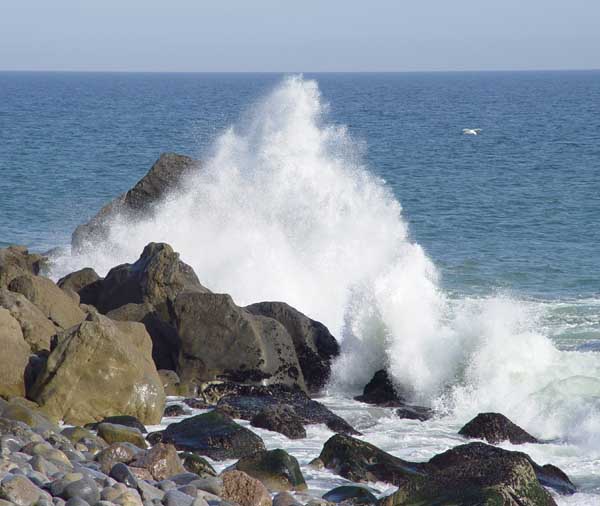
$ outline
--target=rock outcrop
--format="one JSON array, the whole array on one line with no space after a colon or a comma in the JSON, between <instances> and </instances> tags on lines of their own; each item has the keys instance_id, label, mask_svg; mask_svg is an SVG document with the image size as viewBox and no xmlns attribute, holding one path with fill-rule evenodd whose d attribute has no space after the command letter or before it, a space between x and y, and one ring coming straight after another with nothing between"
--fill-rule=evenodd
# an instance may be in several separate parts
<instances>
[{"instance_id":1,"label":"rock outcrop","mask_svg":"<svg viewBox=\"0 0 600 506\"><path fill-rule=\"evenodd\" d=\"M174 303L173 310L177 330L181 344L177 370L182 382L198 384L215 379L225 379L242 383L262 383L270 384L281 383L305 388L304 378L299 365L291 337L283 326L274 319L255 315L236 305L228 294L201 293L197 291L180 293Z\"/></svg>"},{"instance_id":2,"label":"rock outcrop","mask_svg":"<svg viewBox=\"0 0 600 506\"><path fill-rule=\"evenodd\" d=\"M513 444L538 443L539 441L500 413L480 413L473 419L460 429L459 434L469 438L478 439L482 439L492 444L496 444L505 441L509 441Z\"/></svg>"},{"instance_id":3,"label":"rock outcrop","mask_svg":"<svg viewBox=\"0 0 600 506\"><path fill-rule=\"evenodd\" d=\"M85 304L97 306L98 296L102 288L102 279L93 268L84 268L71 273L59 280L57 284L62 290L71 290L79 295L81 304Z\"/></svg>"},{"instance_id":4,"label":"rock outcrop","mask_svg":"<svg viewBox=\"0 0 600 506\"><path fill-rule=\"evenodd\" d=\"M29 360L29 347L25 341L18 321L12 316L8 310L0 307L0 345L3 351L0 355L0 396L23 396L25 392L24 374Z\"/></svg>"},{"instance_id":5,"label":"rock outcrop","mask_svg":"<svg viewBox=\"0 0 600 506\"><path fill-rule=\"evenodd\" d=\"M10 246L6 248L0 248L0 287L6 287L14 278L24 274L31 274L35 275L39 274L43 265L47 261L46 257L38 254L30 253L26 247L20 246Z\"/></svg>"},{"instance_id":6,"label":"rock outcrop","mask_svg":"<svg viewBox=\"0 0 600 506\"><path fill-rule=\"evenodd\" d=\"M354 399L358 401L376 405L391 407L400 407L405 405L406 401L405 397L397 388L393 383L386 370L383 369L376 372L371 380L364 388L363 394Z\"/></svg>"},{"instance_id":7,"label":"rock outcrop","mask_svg":"<svg viewBox=\"0 0 600 506\"><path fill-rule=\"evenodd\" d=\"M143 325L130 322L115 322L100 315L85 321L61 334L30 394L52 418L79 425L113 415L133 415L145 423L159 423L164 409L165 399L163 387L151 357L151 340Z\"/></svg>"},{"instance_id":8,"label":"rock outcrop","mask_svg":"<svg viewBox=\"0 0 600 506\"><path fill-rule=\"evenodd\" d=\"M272 318L280 322L286 329L292 339L299 363L304 376L307 388L311 392L317 392L325 386L331 373L331 363L334 358L339 355L339 344L326 327L320 322L313 320L294 308L283 302L261 302L246 306L245 309L254 314Z\"/></svg>"},{"instance_id":9,"label":"rock outcrop","mask_svg":"<svg viewBox=\"0 0 600 506\"><path fill-rule=\"evenodd\" d=\"M88 222L77 227L72 236L72 246L75 251L79 251L102 241L106 238L110 222L118 216L131 220L135 220L152 212L153 206L162 200L171 192L176 190L181 184L186 175L199 168L199 162L189 157L172 153L163 153L144 177L131 189L106 205Z\"/></svg>"}]
</instances>

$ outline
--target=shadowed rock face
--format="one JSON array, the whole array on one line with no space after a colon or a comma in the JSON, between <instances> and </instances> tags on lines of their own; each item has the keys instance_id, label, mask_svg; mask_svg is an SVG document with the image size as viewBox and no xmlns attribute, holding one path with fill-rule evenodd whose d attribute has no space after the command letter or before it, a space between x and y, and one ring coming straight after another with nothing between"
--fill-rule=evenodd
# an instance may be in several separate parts
<instances>
[{"instance_id":1,"label":"shadowed rock face","mask_svg":"<svg viewBox=\"0 0 600 506\"><path fill-rule=\"evenodd\" d=\"M80 270L73 272L62 278L57 283L57 285L64 290L71 290L79 295L81 304L97 305L98 295L102 286L102 278L91 268L84 268Z\"/></svg>"},{"instance_id":2,"label":"shadowed rock face","mask_svg":"<svg viewBox=\"0 0 600 506\"><path fill-rule=\"evenodd\" d=\"M105 206L88 222L77 227L72 236L72 248L76 252L102 242L106 237L111 220L120 215L127 219L137 220L142 216L147 216L155 204L161 201L166 195L180 187L186 175L200 168L200 162L189 157L172 153L163 153L150 170L134 187Z\"/></svg>"},{"instance_id":3,"label":"shadowed rock face","mask_svg":"<svg viewBox=\"0 0 600 506\"><path fill-rule=\"evenodd\" d=\"M463 427L459 432L459 434L469 438L483 439L493 444L508 440L513 444L534 443L540 442L524 430L512 422L506 417L499 413L481 413Z\"/></svg>"},{"instance_id":4,"label":"shadowed rock face","mask_svg":"<svg viewBox=\"0 0 600 506\"><path fill-rule=\"evenodd\" d=\"M235 304L229 295L197 292L183 292L176 298L173 308L175 323L181 346L177 368L177 372L184 383L197 383L218 379L226 379L242 383L281 383L298 386L305 390L305 385L291 337L283 326L274 319L254 315Z\"/></svg>"},{"instance_id":5,"label":"shadowed rock face","mask_svg":"<svg viewBox=\"0 0 600 506\"><path fill-rule=\"evenodd\" d=\"M371 404L392 407L400 407L405 405L405 397L399 393L388 374L386 370L378 370L368 384L364 388L363 395L355 397L355 400Z\"/></svg>"},{"instance_id":6,"label":"shadowed rock face","mask_svg":"<svg viewBox=\"0 0 600 506\"><path fill-rule=\"evenodd\" d=\"M322 323L311 319L296 309L283 302L261 302L247 306L245 309L256 315L260 315L275 319L283 325L291 336L306 383L308 390L312 392L318 391L324 387L330 376L332 359L339 355L339 345L336 340Z\"/></svg>"}]
</instances>

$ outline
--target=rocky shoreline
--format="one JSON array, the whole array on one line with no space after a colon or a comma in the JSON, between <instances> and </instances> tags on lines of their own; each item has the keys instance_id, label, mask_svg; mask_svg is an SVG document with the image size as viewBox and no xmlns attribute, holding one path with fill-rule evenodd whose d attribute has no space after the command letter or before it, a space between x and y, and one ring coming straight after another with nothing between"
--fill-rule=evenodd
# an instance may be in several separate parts
<instances>
[{"instance_id":1,"label":"rocky shoreline","mask_svg":"<svg viewBox=\"0 0 600 506\"><path fill-rule=\"evenodd\" d=\"M0 505L139 506L269 505L326 504L543 506L557 504L548 490L567 495L577 491L565 473L550 464L539 465L524 453L505 450L494 445L501 442L543 444L499 413L482 413L459 431L466 442L423 462L407 462L361 440L360 432L313 397L327 384L333 362L341 350L336 339L325 326L283 302L267 301L240 308L228 294L213 293L167 243L149 243L134 263L116 266L102 278L90 267L69 274L55 283L43 275L49 259L17 245L0 250L0 341L6 352L0 356ZM103 247L109 222L117 214L133 218L152 211L152 206L184 183L185 176L202 165L186 156L163 154L144 178L73 233L73 249ZM329 471L356 483L331 490L319 499L306 494L306 482L295 457L280 449L268 450L259 435L235 421L249 420L250 426L277 432L292 440L306 438L306 425L323 424L334 433L311 465ZM394 408L400 422L404 418L425 422L436 414L426 407L409 405L410 394L390 380L385 371L378 371L357 401ZM163 431L147 433L146 426L160 423L164 416L185 415L189 406L208 411L170 424ZM383 481L398 488L392 495L377 499L364 484ZM218 474L205 457L214 460L236 459L236 463ZM181 403L166 405L166 396L179 396ZM469 438L488 442L467 442Z\"/></svg>"}]
</instances>

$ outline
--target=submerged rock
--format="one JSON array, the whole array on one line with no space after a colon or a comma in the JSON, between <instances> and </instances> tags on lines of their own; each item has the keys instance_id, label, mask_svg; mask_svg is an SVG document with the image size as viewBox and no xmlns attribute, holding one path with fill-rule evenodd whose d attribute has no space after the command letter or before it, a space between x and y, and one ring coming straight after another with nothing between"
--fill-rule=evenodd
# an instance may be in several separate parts
<instances>
[{"instance_id":1,"label":"submerged rock","mask_svg":"<svg viewBox=\"0 0 600 506\"><path fill-rule=\"evenodd\" d=\"M408 419L413 420L426 421L430 419L434 416L434 411L431 409L426 407L410 405L406 405L397 409L395 412L398 417L402 419Z\"/></svg>"},{"instance_id":2,"label":"submerged rock","mask_svg":"<svg viewBox=\"0 0 600 506\"><path fill-rule=\"evenodd\" d=\"M151 213L153 206L159 202L171 192L177 189L186 175L199 167L199 162L186 156L170 153L163 153L144 177L131 189L106 205L88 222L77 227L72 236L72 248L76 252L99 243L106 239L109 226L112 220L119 216L124 219L135 220Z\"/></svg>"},{"instance_id":3,"label":"submerged rock","mask_svg":"<svg viewBox=\"0 0 600 506\"><path fill-rule=\"evenodd\" d=\"M323 463L324 467L349 480L362 483L380 481L399 486L416 475L424 474L423 465L406 461L387 453L373 445L346 435L337 434L331 437L325 444L318 458Z\"/></svg>"},{"instance_id":4,"label":"submerged rock","mask_svg":"<svg viewBox=\"0 0 600 506\"><path fill-rule=\"evenodd\" d=\"M151 357L151 340L142 324L128 322L115 322L99 315L92 320L86 321L61 334L30 394L33 398L51 418L75 425L80 425L112 415L132 415L146 423L159 423L166 403L163 387Z\"/></svg>"},{"instance_id":5,"label":"submerged rock","mask_svg":"<svg viewBox=\"0 0 600 506\"><path fill-rule=\"evenodd\" d=\"M346 506L371 505L377 504L377 498L365 487L350 485L345 485L334 488L323 495L323 499L331 503L342 503Z\"/></svg>"},{"instance_id":6,"label":"submerged rock","mask_svg":"<svg viewBox=\"0 0 600 506\"><path fill-rule=\"evenodd\" d=\"M298 359L308 390L312 392L318 391L326 385L331 372L331 363L334 358L339 355L339 344L326 327L320 322L313 320L294 308L283 302L261 302L246 306L245 309L254 314L272 318L280 322L291 336Z\"/></svg>"},{"instance_id":7,"label":"submerged rock","mask_svg":"<svg viewBox=\"0 0 600 506\"><path fill-rule=\"evenodd\" d=\"M303 391L284 385L259 386L251 385L242 385L230 383L210 383L201 392L207 402L214 402L218 399L217 408L226 412L232 417L247 420L251 420L268 408L277 408L292 409L296 416L295 422L299 421L304 425L324 423L331 431L348 434L360 434L343 419L334 413L322 404L309 398Z\"/></svg>"},{"instance_id":8,"label":"submerged rock","mask_svg":"<svg viewBox=\"0 0 600 506\"><path fill-rule=\"evenodd\" d=\"M279 449L268 451L260 451L242 458L235 464L235 468L246 473L262 482L271 491L305 490L307 486L299 466L298 461L284 450Z\"/></svg>"},{"instance_id":9,"label":"submerged rock","mask_svg":"<svg viewBox=\"0 0 600 506\"><path fill-rule=\"evenodd\" d=\"M386 370L378 370L370 381L365 387L362 395L355 397L355 400L371 404L390 407L401 407L405 405L406 401L405 397L400 393L397 390Z\"/></svg>"},{"instance_id":10,"label":"submerged rock","mask_svg":"<svg viewBox=\"0 0 600 506\"><path fill-rule=\"evenodd\" d=\"M483 439L493 444L508 440L513 444L538 443L539 441L511 421L505 416L499 413L480 413L473 419L460 429L459 434L469 438Z\"/></svg>"},{"instance_id":11,"label":"submerged rock","mask_svg":"<svg viewBox=\"0 0 600 506\"><path fill-rule=\"evenodd\" d=\"M194 416L177 423L170 424L163 433L162 438L163 443L171 443L179 450L189 451L210 457L216 460L221 460L233 458L240 458L265 449L262 439L257 435L233 421L230 417L216 410L207 413Z\"/></svg>"}]
</instances>

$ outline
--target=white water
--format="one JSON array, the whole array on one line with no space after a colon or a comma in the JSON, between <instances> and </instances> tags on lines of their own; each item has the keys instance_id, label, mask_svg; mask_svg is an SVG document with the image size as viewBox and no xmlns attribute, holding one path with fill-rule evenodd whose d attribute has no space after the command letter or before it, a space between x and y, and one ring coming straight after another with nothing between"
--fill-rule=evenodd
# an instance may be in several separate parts
<instances>
[{"instance_id":1,"label":"white water","mask_svg":"<svg viewBox=\"0 0 600 506\"><path fill-rule=\"evenodd\" d=\"M557 439L562 444L530 450L567 467L591 489L600 485L588 476L598 468L578 468L574 459L592 463L600 454L600 359L597 353L559 351L542 332L540 305L516 301L507 296L478 299L449 299L439 287L436 268L419 245L411 242L399 205L388 188L362 165L361 145L349 137L345 128L326 123L326 110L315 82L290 77L217 140L202 169L187 181L185 192L171 196L157 207L155 216L134 224L118 219L112 224L108 245L85 254L57 259L56 275L88 265L103 273L116 264L136 259L148 241L168 241L195 270L203 283L213 290L231 293L240 306L261 300L283 300L324 323L342 340L343 353L336 365L330 392L339 401L360 390L378 368L387 367L398 383L410 390L416 402L433 405L449 415L441 421L417 424L388 418L370 422L375 429L366 436L384 449L406 456L428 457L456 442L455 429L480 411L500 411L540 438ZM354 416L362 416L354 403L339 402Z\"/></svg>"}]
</instances>

